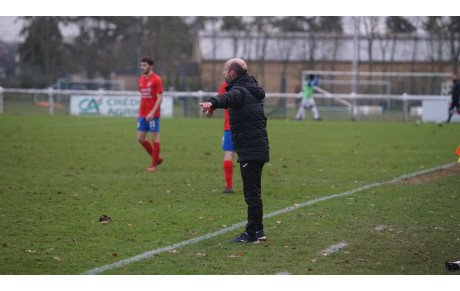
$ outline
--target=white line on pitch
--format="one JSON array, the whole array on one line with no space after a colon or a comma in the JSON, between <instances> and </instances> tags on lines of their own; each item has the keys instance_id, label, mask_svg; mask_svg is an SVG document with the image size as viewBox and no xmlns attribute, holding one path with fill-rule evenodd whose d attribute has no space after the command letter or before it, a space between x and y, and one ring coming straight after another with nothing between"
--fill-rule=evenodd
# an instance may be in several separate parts
<instances>
[{"instance_id":1,"label":"white line on pitch","mask_svg":"<svg viewBox=\"0 0 460 291\"><path fill-rule=\"evenodd\" d=\"M338 251L347 246L348 246L348 243L344 242L343 242L336 244L332 245L325 249L321 251L321 253L325 253L330 254Z\"/></svg>"},{"instance_id":2,"label":"white line on pitch","mask_svg":"<svg viewBox=\"0 0 460 291\"><path fill-rule=\"evenodd\" d=\"M92 269L82 273L82 275L92 275L101 273L105 271L119 267L151 257L152 255L164 252L192 244L215 237L242 226L246 225L247 221L244 221L218 231L188 240L184 241L168 246L155 249L135 256L130 258L107 265ZM424 174L445 168L448 168L458 163L456 162L444 165L401 176L388 181L371 184L338 194L323 197L312 200L264 215L263 218L269 218L281 214L289 212L295 209L311 205L321 201L327 200L338 197L350 195L363 190L402 180Z\"/></svg>"}]
</instances>

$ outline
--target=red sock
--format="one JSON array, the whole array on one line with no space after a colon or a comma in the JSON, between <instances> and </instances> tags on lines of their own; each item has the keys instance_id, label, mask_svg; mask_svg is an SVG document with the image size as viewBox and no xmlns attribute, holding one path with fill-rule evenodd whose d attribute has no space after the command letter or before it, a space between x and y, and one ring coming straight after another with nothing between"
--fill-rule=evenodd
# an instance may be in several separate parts
<instances>
[{"instance_id":1,"label":"red sock","mask_svg":"<svg viewBox=\"0 0 460 291\"><path fill-rule=\"evenodd\" d=\"M232 187L232 183L233 167L233 162L230 160L224 160L223 166L226 183L226 188L228 188Z\"/></svg>"},{"instance_id":2,"label":"red sock","mask_svg":"<svg viewBox=\"0 0 460 291\"><path fill-rule=\"evenodd\" d=\"M152 153L153 149L151 143L147 140L145 140L142 144L142 145L148 153L152 156Z\"/></svg>"},{"instance_id":3,"label":"red sock","mask_svg":"<svg viewBox=\"0 0 460 291\"><path fill-rule=\"evenodd\" d=\"M160 144L159 142L155 142L154 144L153 142L152 159L152 167L156 167L158 164L159 155L160 151Z\"/></svg>"}]
</instances>

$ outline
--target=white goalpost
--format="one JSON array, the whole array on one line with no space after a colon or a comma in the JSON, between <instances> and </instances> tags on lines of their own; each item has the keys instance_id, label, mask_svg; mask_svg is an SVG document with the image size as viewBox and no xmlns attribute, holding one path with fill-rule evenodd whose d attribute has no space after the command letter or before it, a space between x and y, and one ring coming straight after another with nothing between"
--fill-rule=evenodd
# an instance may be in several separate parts
<instances>
[{"instance_id":1,"label":"white goalpost","mask_svg":"<svg viewBox=\"0 0 460 291\"><path fill-rule=\"evenodd\" d=\"M451 73L419 72L368 72L334 71L304 70L301 74L301 82L303 89L310 75L320 76L320 82L315 88L315 99L317 99L317 106L322 106L322 110L337 111L347 111L353 119L359 119L359 115L383 115L387 110L390 111L399 108L411 115L418 116L422 116L422 101L411 101L410 98L401 102L395 100L394 96L417 96L421 97L426 96L432 99L439 95L439 100L444 102L451 88Z\"/></svg>"}]
</instances>

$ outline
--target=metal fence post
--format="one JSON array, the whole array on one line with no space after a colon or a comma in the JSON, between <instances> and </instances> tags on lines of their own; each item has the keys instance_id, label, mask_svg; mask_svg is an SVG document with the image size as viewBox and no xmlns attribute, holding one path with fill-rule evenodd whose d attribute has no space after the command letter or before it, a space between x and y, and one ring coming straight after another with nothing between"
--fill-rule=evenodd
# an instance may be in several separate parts
<instances>
[{"instance_id":1,"label":"metal fence post","mask_svg":"<svg viewBox=\"0 0 460 291\"><path fill-rule=\"evenodd\" d=\"M353 92L349 95L351 95L352 101L352 107L351 114L352 120L356 120L355 121L359 120L359 110L357 102L356 94L357 93Z\"/></svg>"},{"instance_id":2,"label":"metal fence post","mask_svg":"<svg viewBox=\"0 0 460 291\"><path fill-rule=\"evenodd\" d=\"M408 118L407 114L408 110L408 104L407 97L407 93L404 93L403 96L403 110L404 122L407 122Z\"/></svg>"},{"instance_id":3,"label":"metal fence post","mask_svg":"<svg viewBox=\"0 0 460 291\"><path fill-rule=\"evenodd\" d=\"M3 113L3 87L0 86L0 115L4 114Z\"/></svg>"},{"instance_id":4,"label":"metal fence post","mask_svg":"<svg viewBox=\"0 0 460 291\"><path fill-rule=\"evenodd\" d=\"M283 98L283 119L287 120L287 98L288 97L284 96L280 98ZM286 77L283 77L282 82L282 87L281 91L282 93L286 93Z\"/></svg>"},{"instance_id":5,"label":"metal fence post","mask_svg":"<svg viewBox=\"0 0 460 291\"><path fill-rule=\"evenodd\" d=\"M204 91L200 90L198 92L198 104L203 102L203 92ZM198 106L199 111L198 115L200 119L201 118L203 117L203 113L201 108L202 107Z\"/></svg>"},{"instance_id":6,"label":"metal fence post","mask_svg":"<svg viewBox=\"0 0 460 291\"><path fill-rule=\"evenodd\" d=\"M48 89L48 99L49 111L49 115L54 115L54 102L53 93L53 89L54 88L50 87Z\"/></svg>"}]
</instances>

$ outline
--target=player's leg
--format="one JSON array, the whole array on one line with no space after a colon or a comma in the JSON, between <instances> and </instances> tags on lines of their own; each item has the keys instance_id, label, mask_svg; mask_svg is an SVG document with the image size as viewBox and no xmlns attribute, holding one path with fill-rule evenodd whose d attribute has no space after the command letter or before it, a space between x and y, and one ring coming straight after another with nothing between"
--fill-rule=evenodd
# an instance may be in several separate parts
<instances>
[{"instance_id":1,"label":"player's leg","mask_svg":"<svg viewBox=\"0 0 460 291\"><path fill-rule=\"evenodd\" d=\"M446 122L449 123L454 112L455 104L455 102L452 102L448 110L448 118Z\"/></svg>"},{"instance_id":2,"label":"player's leg","mask_svg":"<svg viewBox=\"0 0 460 291\"><path fill-rule=\"evenodd\" d=\"M314 118L316 120L321 120L319 116L319 114L318 110L316 106L312 106L311 110Z\"/></svg>"},{"instance_id":3,"label":"player's leg","mask_svg":"<svg viewBox=\"0 0 460 291\"><path fill-rule=\"evenodd\" d=\"M141 117L138 119L137 128L137 139L138 141L151 156L152 154L152 149L153 151L152 145L146 138L146 137L148 130L148 126L145 120L146 119Z\"/></svg>"},{"instance_id":4,"label":"player's leg","mask_svg":"<svg viewBox=\"0 0 460 291\"><path fill-rule=\"evenodd\" d=\"M224 151L224 159L223 166L225 179L226 183L226 187L221 193L225 194L234 193L233 188L232 182L233 172L233 160L234 152L230 151Z\"/></svg>"},{"instance_id":5,"label":"player's leg","mask_svg":"<svg viewBox=\"0 0 460 291\"><path fill-rule=\"evenodd\" d=\"M312 97L310 103L312 113L314 118L314 120L318 120L318 121L322 119L319 117L319 113L314 99Z\"/></svg>"},{"instance_id":6,"label":"player's leg","mask_svg":"<svg viewBox=\"0 0 460 291\"><path fill-rule=\"evenodd\" d=\"M264 162L258 162L250 161L248 162L240 162L240 169L243 182L243 189L245 201L247 205L247 218L246 231L238 238L232 241L237 242L258 242L257 231L263 231L263 206L261 194L261 178Z\"/></svg>"},{"instance_id":7,"label":"player's leg","mask_svg":"<svg viewBox=\"0 0 460 291\"><path fill-rule=\"evenodd\" d=\"M460 100L456 99L454 101L454 105L456 109L456 112L460 114ZM455 111L454 112L455 114Z\"/></svg>"},{"instance_id":8,"label":"player's leg","mask_svg":"<svg viewBox=\"0 0 460 291\"><path fill-rule=\"evenodd\" d=\"M304 119L305 111L305 98L302 98L301 104L299 108L298 112L296 116L296 120L302 120Z\"/></svg>"},{"instance_id":9,"label":"player's leg","mask_svg":"<svg viewBox=\"0 0 460 291\"><path fill-rule=\"evenodd\" d=\"M152 171L152 172L157 170L157 166L162 163L163 159L160 156L160 137L159 133L160 129L160 118L158 117L149 122L149 131L151 135L152 147L152 162L151 167L146 169L148 171Z\"/></svg>"},{"instance_id":10,"label":"player's leg","mask_svg":"<svg viewBox=\"0 0 460 291\"><path fill-rule=\"evenodd\" d=\"M230 131L224 131L223 139L222 144L222 148L224 151L224 159L223 166L224 174L226 182L226 187L221 193L225 194L234 193L233 188L232 182L233 172L233 163L234 153L235 151L233 147L233 144Z\"/></svg>"}]
</instances>

